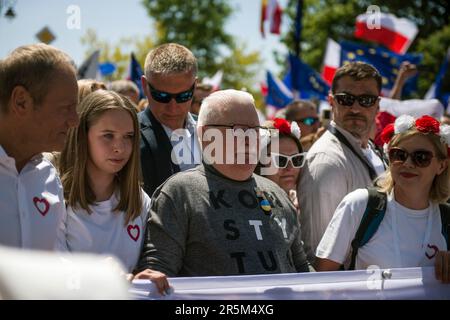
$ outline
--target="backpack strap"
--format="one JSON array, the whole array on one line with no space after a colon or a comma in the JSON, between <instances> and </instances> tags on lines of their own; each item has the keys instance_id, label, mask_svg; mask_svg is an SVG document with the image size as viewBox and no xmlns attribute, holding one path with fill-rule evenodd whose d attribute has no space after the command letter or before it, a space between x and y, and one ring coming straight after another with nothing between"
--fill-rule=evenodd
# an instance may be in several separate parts
<instances>
[{"instance_id":1,"label":"backpack strap","mask_svg":"<svg viewBox=\"0 0 450 320\"><path fill-rule=\"evenodd\" d=\"M450 205L448 204L439 204L442 228L442 234L444 237L446 241L447 246L447 250L450 250L449 234L450 232Z\"/></svg>"},{"instance_id":2,"label":"backpack strap","mask_svg":"<svg viewBox=\"0 0 450 320\"><path fill-rule=\"evenodd\" d=\"M387 201L387 195L378 191L375 187L372 187L367 188L369 194L367 206L360 223L354 238L351 243L352 250L351 255L351 261L348 270L354 270L355 266L356 258L359 248L365 245L372 237L376 232L380 224L384 217L386 209Z\"/></svg>"}]
</instances>

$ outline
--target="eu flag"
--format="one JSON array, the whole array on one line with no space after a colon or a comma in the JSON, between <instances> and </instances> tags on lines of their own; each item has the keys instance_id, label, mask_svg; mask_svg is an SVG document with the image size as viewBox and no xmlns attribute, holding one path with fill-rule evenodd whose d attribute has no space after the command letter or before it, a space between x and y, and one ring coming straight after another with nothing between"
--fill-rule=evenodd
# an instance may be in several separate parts
<instances>
[{"instance_id":1,"label":"eu flag","mask_svg":"<svg viewBox=\"0 0 450 320\"><path fill-rule=\"evenodd\" d=\"M129 71L129 75L128 79L135 83L138 86L140 94L139 100L145 98L141 82L141 78L143 74L142 68L141 67L139 63L136 59L133 52L132 54L131 52L131 59Z\"/></svg>"},{"instance_id":2,"label":"eu flag","mask_svg":"<svg viewBox=\"0 0 450 320\"><path fill-rule=\"evenodd\" d=\"M292 89L299 91L299 98L304 99L312 99L327 100L327 96L330 89L329 85L325 82L319 73L318 73L311 67L295 56L290 53L289 58L291 82Z\"/></svg>"},{"instance_id":3,"label":"eu flag","mask_svg":"<svg viewBox=\"0 0 450 320\"><path fill-rule=\"evenodd\" d=\"M269 71L267 71L267 80L268 92L266 98L266 104L274 107L279 109L284 107L292 101L293 101L293 96L291 91L287 88L283 82L276 77Z\"/></svg>"},{"instance_id":4,"label":"eu flag","mask_svg":"<svg viewBox=\"0 0 450 320\"><path fill-rule=\"evenodd\" d=\"M450 104L450 46L447 51L447 54L444 58L435 81L432 86L431 92L427 93L427 98L436 98L440 100L442 104L446 107Z\"/></svg>"},{"instance_id":5,"label":"eu flag","mask_svg":"<svg viewBox=\"0 0 450 320\"><path fill-rule=\"evenodd\" d=\"M360 61L368 63L374 66L380 73L382 77L382 91L384 95L388 95L393 86L402 62L407 61L418 66L422 60L422 54L408 54L400 55L386 49L377 46L377 48L346 41L341 41L341 65L354 61ZM402 91L404 95L411 95L417 91L417 75L407 80Z\"/></svg>"}]
</instances>

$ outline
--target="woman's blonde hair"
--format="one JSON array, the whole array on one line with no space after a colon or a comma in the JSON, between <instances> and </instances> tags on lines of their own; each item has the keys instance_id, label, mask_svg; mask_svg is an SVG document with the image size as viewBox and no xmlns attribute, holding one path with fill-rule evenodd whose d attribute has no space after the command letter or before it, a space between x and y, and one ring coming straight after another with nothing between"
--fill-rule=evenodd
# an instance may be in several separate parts
<instances>
[{"instance_id":1,"label":"woman's blonde hair","mask_svg":"<svg viewBox=\"0 0 450 320\"><path fill-rule=\"evenodd\" d=\"M60 173L67 205L74 207L79 207L90 213L89 205L95 204L95 196L88 182L87 175L87 163L89 155L88 140L88 132L91 126L105 113L111 110L124 110L129 114L133 121L134 133L131 156L126 165L116 175L115 183L119 186L120 196L119 202L114 211L121 211L125 212L125 225L140 215L142 208L140 167L139 144L140 132L137 117L132 104L127 98L114 92L102 90L98 90L87 95L80 104L80 122L78 127L70 129L65 147L61 153L60 166Z\"/></svg>"},{"instance_id":2,"label":"woman's blonde hair","mask_svg":"<svg viewBox=\"0 0 450 320\"><path fill-rule=\"evenodd\" d=\"M406 131L393 136L388 145L388 150L393 147L397 147L401 142L412 137L420 135L427 138L433 146L435 154L438 160L443 160L447 159L447 145L441 142L440 137L432 133L423 133L419 131L414 127L413 127ZM450 178L449 167L447 166L445 170L440 174L435 176L429 194L429 198L432 202L441 203L446 202L450 195L450 185L449 187ZM390 193L394 187L394 182L389 167L384 174L377 179L376 184L380 192Z\"/></svg>"}]
</instances>

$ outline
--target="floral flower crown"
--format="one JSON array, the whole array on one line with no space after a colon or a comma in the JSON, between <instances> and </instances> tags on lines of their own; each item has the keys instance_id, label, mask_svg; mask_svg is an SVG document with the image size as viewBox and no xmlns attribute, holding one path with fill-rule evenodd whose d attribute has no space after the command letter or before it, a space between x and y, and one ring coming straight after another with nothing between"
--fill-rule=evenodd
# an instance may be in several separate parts
<instances>
[{"instance_id":1,"label":"floral flower crown","mask_svg":"<svg viewBox=\"0 0 450 320\"><path fill-rule=\"evenodd\" d=\"M291 135L295 136L299 141L301 136L301 132L300 128L296 122L294 121L290 124L287 120L280 118L275 118L274 121L273 125L276 130L277 128L279 132L283 134L288 135L293 134Z\"/></svg>"},{"instance_id":2,"label":"floral flower crown","mask_svg":"<svg viewBox=\"0 0 450 320\"><path fill-rule=\"evenodd\" d=\"M409 115L401 115L396 119L394 123L388 124L383 130L381 134L381 140L384 144L385 150L394 135L407 131L415 126L418 131L422 133L432 133L440 137L440 139L443 144L447 144L447 153L450 158L450 126L445 124L440 124L440 122L430 116L426 115L416 119Z\"/></svg>"}]
</instances>

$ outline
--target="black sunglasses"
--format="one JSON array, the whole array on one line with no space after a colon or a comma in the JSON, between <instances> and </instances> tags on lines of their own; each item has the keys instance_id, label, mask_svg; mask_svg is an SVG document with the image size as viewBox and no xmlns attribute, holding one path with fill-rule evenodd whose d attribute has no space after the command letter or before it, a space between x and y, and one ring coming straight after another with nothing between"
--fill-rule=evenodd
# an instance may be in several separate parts
<instances>
[{"instance_id":1,"label":"black sunglasses","mask_svg":"<svg viewBox=\"0 0 450 320\"><path fill-rule=\"evenodd\" d=\"M195 82L189 90L175 94L173 94L157 90L147 81L150 91L152 98L156 101L160 103L168 103L174 98L177 103L184 103L192 99L195 87Z\"/></svg>"},{"instance_id":2,"label":"black sunglasses","mask_svg":"<svg viewBox=\"0 0 450 320\"><path fill-rule=\"evenodd\" d=\"M422 168L429 166L433 157L434 157L433 152L426 150L417 150L410 153L402 149L398 148L391 148L388 155L390 163L398 163L402 164L410 157L415 166Z\"/></svg>"},{"instance_id":3,"label":"black sunglasses","mask_svg":"<svg viewBox=\"0 0 450 320\"><path fill-rule=\"evenodd\" d=\"M305 160L306 152L295 154L290 156L276 153L272 152L271 155L275 165L278 168L286 168L288 164L289 160L291 163L293 168L300 168L304 166Z\"/></svg>"},{"instance_id":4,"label":"black sunglasses","mask_svg":"<svg viewBox=\"0 0 450 320\"><path fill-rule=\"evenodd\" d=\"M357 100L360 106L367 108L372 107L376 102L378 100L378 96L374 95L368 95L366 94L357 96L347 93L338 93L333 95L333 96L339 104L345 106L349 107L353 105Z\"/></svg>"},{"instance_id":5,"label":"black sunglasses","mask_svg":"<svg viewBox=\"0 0 450 320\"><path fill-rule=\"evenodd\" d=\"M300 122L306 125L311 126L315 124L319 121L319 118L317 117L308 117L304 118L295 120L298 124Z\"/></svg>"}]
</instances>

